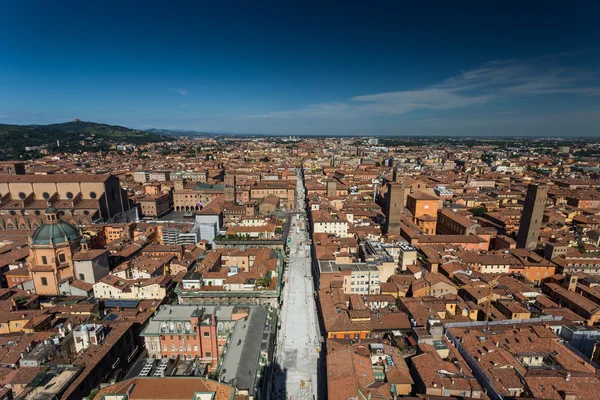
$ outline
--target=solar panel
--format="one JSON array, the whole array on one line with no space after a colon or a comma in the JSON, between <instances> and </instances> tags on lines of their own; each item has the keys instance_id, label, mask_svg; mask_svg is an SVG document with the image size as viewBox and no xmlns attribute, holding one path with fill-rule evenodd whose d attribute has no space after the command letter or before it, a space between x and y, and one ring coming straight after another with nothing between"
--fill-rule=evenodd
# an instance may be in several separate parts
<instances>
[{"instance_id":1,"label":"solar panel","mask_svg":"<svg viewBox=\"0 0 600 400\"><path fill-rule=\"evenodd\" d=\"M123 300L109 299L111 300L106 300L104 303L105 307L110 308L114 308L118 307L125 308L136 308L138 305L140 301L138 300Z\"/></svg>"},{"instance_id":2,"label":"solar panel","mask_svg":"<svg viewBox=\"0 0 600 400\"><path fill-rule=\"evenodd\" d=\"M394 363L392 357L388 355L387 357L386 355L387 362L389 366L394 366Z\"/></svg>"},{"instance_id":3,"label":"solar panel","mask_svg":"<svg viewBox=\"0 0 600 400\"><path fill-rule=\"evenodd\" d=\"M103 318L103 320L111 322L118 318L118 315L112 313L107 315Z\"/></svg>"}]
</instances>

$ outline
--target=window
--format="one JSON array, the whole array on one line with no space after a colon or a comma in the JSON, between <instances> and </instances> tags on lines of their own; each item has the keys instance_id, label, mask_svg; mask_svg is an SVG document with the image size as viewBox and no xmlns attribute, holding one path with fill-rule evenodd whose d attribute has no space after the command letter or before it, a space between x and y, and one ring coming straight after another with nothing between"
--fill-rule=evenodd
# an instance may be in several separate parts
<instances>
[{"instance_id":1,"label":"window","mask_svg":"<svg viewBox=\"0 0 600 400\"><path fill-rule=\"evenodd\" d=\"M165 343L163 346L163 351L167 351L167 346Z\"/></svg>"},{"instance_id":2,"label":"window","mask_svg":"<svg viewBox=\"0 0 600 400\"><path fill-rule=\"evenodd\" d=\"M44 192L42 195L43 199L47 199L46 200L50 198L50 194L48 192Z\"/></svg>"},{"instance_id":3,"label":"window","mask_svg":"<svg viewBox=\"0 0 600 400\"><path fill-rule=\"evenodd\" d=\"M90 198L92 199L96 199L97 195L93 190L91 193L90 191Z\"/></svg>"},{"instance_id":4,"label":"window","mask_svg":"<svg viewBox=\"0 0 600 400\"><path fill-rule=\"evenodd\" d=\"M74 196L72 192L68 192L67 191L66 196L68 199L72 199Z\"/></svg>"},{"instance_id":5,"label":"window","mask_svg":"<svg viewBox=\"0 0 600 400\"><path fill-rule=\"evenodd\" d=\"M153 343L151 345L151 350L154 351L156 350L156 345L157 344Z\"/></svg>"},{"instance_id":6,"label":"window","mask_svg":"<svg viewBox=\"0 0 600 400\"><path fill-rule=\"evenodd\" d=\"M21 200L25 199L27 197L25 193L24 192L20 192L18 195Z\"/></svg>"},{"instance_id":7,"label":"window","mask_svg":"<svg viewBox=\"0 0 600 400\"><path fill-rule=\"evenodd\" d=\"M47 258L46 256L42 256L41 258L42 262L42 264L46 265L47 263Z\"/></svg>"},{"instance_id":8,"label":"window","mask_svg":"<svg viewBox=\"0 0 600 400\"><path fill-rule=\"evenodd\" d=\"M205 355L205 357L212 357L212 353L210 352L206 352Z\"/></svg>"},{"instance_id":9,"label":"window","mask_svg":"<svg viewBox=\"0 0 600 400\"><path fill-rule=\"evenodd\" d=\"M66 257L64 253L62 253L58 255L59 261L61 263L67 262L66 261Z\"/></svg>"},{"instance_id":10,"label":"window","mask_svg":"<svg viewBox=\"0 0 600 400\"><path fill-rule=\"evenodd\" d=\"M48 286L47 278L43 277L41 279L41 284L44 286Z\"/></svg>"},{"instance_id":11,"label":"window","mask_svg":"<svg viewBox=\"0 0 600 400\"><path fill-rule=\"evenodd\" d=\"M210 333L208 332L204 332L203 335L205 337L209 337L210 335Z\"/></svg>"},{"instance_id":12,"label":"window","mask_svg":"<svg viewBox=\"0 0 600 400\"><path fill-rule=\"evenodd\" d=\"M85 275L81 273L79 275L79 279L81 280L85 280Z\"/></svg>"},{"instance_id":13,"label":"window","mask_svg":"<svg viewBox=\"0 0 600 400\"><path fill-rule=\"evenodd\" d=\"M194 351L197 352L198 350L198 346L196 345L194 345Z\"/></svg>"}]
</instances>

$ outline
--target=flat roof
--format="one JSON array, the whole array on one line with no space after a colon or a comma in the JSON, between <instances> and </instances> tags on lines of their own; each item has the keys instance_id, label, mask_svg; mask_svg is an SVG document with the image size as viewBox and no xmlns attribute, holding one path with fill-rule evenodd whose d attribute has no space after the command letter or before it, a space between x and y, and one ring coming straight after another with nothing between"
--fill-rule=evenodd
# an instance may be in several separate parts
<instances>
[{"instance_id":1,"label":"flat roof","mask_svg":"<svg viewBox=\"0 0 600 400\"><path fill-rule=\"evenodd\" d=\"M369 271L373 272L378 271L377 266L374 264L361 263L341 264L337 264L332 260L319 260L319 269L321 273L329 273L345 271L361 272L362 271Z\"/></svg>"},{"instance_id":2,"label":"flat roof","mask_svg":"<svg viewBox=\"0 0 600 400\"><path fill-rule=\"evenodd\" d=\"M235 386L241 390L247 390L251 396L254 393L257 371L259 367L259 361L261 349L261 344L267 319L267 311L262 307L253 307L250 311L248 317L237 321L225 357L221 370L221 378L224 382L229 383L235 382Z\"/></svg>"}]
</instances>

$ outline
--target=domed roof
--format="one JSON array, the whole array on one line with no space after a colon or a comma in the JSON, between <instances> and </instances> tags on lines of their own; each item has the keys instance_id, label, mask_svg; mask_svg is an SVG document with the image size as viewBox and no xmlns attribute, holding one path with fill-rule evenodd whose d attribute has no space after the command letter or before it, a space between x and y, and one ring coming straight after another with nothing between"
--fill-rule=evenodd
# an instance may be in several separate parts
<instances>
[{"instance_id":1,"label":"domed roof","mask_svg":"<svg viewBox=\"0 0 600 400\"><path fill-rule=\"evenodd\" d=\"M58 209L52 206L50 206L45 212L45 214L56 214L58 213Z\"/></svg>"},{"instance_id":2,"label":"domed roof","mask_svg":"<svg viewBox=\"0 0 600 400\"><path fill-rule=\"evenodd\" d=\"M54 223L47 223L42 225L36 229L32 236L32 241L34 245L38 245L57 244L69 242L80 238L80 234L77 228L71 224L63 221L58 221Z\"/></svg>"}]
</instances>

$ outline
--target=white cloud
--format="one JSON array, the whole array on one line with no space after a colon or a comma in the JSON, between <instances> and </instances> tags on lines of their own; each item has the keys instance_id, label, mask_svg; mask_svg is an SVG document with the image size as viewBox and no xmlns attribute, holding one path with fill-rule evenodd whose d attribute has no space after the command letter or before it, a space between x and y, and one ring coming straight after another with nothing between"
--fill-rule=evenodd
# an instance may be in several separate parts
<instances>
[{"instance_id":1,"label":"white cloud","mask_svg":"<svg viewBox=\"0 0 600 400\"><path fill-rule=\"evenodd\" d=\"M177 92L181 95L186 95L188 94L188 90L180 88L171 88L168 90Z\"/></svg>"},{"instance_id":2,"label":"white cloud","mask_svg":"<svg viewBox=\"0 0 600 400\"><path fill-rule=\"evenodd\" d=\"M523 61L493 61L478 68L460 73L441 82L418 89L369 94L356 96L341 102L313 104L301 109L276 112L267 115L274 118L348 118L386 114L397 115L409 113L418 110L452 110L484 105L495 101L527 99L536 96L558 95L599 96L598 74L582 69L562 66L560 61L568 60L568 55L562 54Z\"/></svg>"},{"instance_id":3,"label":"white cloud","mask_svg":"<svg viewBox=\"0 0 600 400\"><path fill-rule=\"evenodd\" d=\"M451 91L432 87L420 90L383 93L371 95L358 96L351 98L351 101L364 103L358 107L366 110L383 113L396 114L403 114L415 110L421 109L444 110L458 108L462 108L489 102L493 99L493 95L467 96L455 93Z\"/></svg>"}]
</instances>

